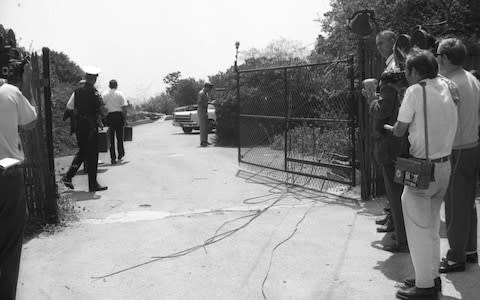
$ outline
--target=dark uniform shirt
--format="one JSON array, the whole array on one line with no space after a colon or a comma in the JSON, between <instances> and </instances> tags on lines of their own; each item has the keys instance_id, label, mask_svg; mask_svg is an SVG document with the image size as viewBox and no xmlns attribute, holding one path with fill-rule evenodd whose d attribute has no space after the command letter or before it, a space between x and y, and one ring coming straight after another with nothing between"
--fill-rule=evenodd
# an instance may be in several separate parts
<instances>
[{"instance_id":1,"label":"dark uniform shirt","mask_svg":"<svg viewBox=\"0 0 480 300\"><path fill-rule=\"evenodd\" d=\"M396 89L388 84L380 82L380 94L379 98L372 101L369 108L370 114L373 118L373 136L375 145L374 146L374 156L377 162L381 164L386 164L393 163L396 158L397 157L405 152L408 147L406 138L401 138L394 136L391 132L384 129L382 125L387 124L394 125L397 119L399 107L400 107L400 100Z\"/></svg>"}]
</instances>

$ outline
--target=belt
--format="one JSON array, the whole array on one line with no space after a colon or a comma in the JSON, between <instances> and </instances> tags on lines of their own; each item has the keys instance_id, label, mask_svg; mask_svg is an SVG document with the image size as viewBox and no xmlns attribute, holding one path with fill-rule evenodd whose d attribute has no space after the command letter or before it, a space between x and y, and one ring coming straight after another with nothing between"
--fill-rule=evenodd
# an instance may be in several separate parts
<instances>
[{"instance_id":1,"label":"belt","mask_svg":"<svg viewBox=\"0 0 480 300\"><path fill-rule=\"evenodd\" d=\"M448 156L440 157L442 158L433 159L429 160L433 163L440 163L449 161L449 159L450 155L446 155ZM418 159L422 160L426 160L427 159L421 158Z\"/></svg>"}]
</instances>

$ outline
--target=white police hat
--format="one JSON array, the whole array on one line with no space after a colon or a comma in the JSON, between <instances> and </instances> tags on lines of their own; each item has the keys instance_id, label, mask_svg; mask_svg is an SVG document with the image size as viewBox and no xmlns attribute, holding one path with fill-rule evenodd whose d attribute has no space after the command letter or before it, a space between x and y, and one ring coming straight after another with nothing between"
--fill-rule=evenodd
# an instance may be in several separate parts
<instances>
[{"instance_id":1,"label":"white police hat","mask_svg":"<svg viewBox=\"0 0 480 300\"><path fill-rule=\"evenodd\" d=\"M84 66L84 68L83 69L85 73L91 75L98 76L98 74L99 74L101 70L99 68L92 66Z\"/></svg>"}]
</instances>

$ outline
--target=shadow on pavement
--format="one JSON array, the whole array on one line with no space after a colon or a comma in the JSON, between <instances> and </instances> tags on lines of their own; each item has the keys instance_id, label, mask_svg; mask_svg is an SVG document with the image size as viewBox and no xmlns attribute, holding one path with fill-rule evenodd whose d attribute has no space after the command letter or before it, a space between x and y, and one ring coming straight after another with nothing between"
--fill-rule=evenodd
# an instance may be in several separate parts
<instances>
[{"instance_id":1,"label":"shadow on pavement","mask_svg":"<svg viewBox=\"0 0 480 300\"><path fill-rule=\"evenodd\" d=\"M101 196L100 195L96 195L95 192L77 191L65 191L64 194L66 194L70 196L72 200L77 201L81 201L96 200L101 198Z\"/></svg>"},{"instance_id":2,"label":"shadow on pavement","mask_svg":"<svg viewBox=\"0 0 480 300\"><path fill-rule=\"evenodd\" d=\"M126 160L119 161L117 160L116 164L111 164L106 166L111 167L115 167L125 165L129 163L130 163L130 161L126 161Z\"/></svg>"},{"instance_id":3,"label":"shadow on pavement","mask_svg":"<svg viewBox=\"0 0 480 300\"><path fill-rule=\"evenodd\" d=\"M480 268L478 264L467 264L467 270L464 272L454 273L450 273L446 274L446 279L451 281L451 283L455 289L460 295L460 299L480 299L480 285L477 283L480 282ZM441 299L456 299L458 298L445 297Z\"/></svg>"},{"instance_id":4,"label":"shadow on pavement","mask_svg":"<svg viewBox=\"0 0 480 300\"><path fill-rule=\"evenodd\" d=\"M329 204L333 204L345 206L354 209L360 209L361 207L357 199L331 193L323 191L319 191L302 186L292 185L276 179L262 175L261 174L244 170L238 170L236 176L245 180L248 182L265 185L271 188L268 193L277 194L288 193L295 198L301 200L305 200L316 201ZM259 196L257 197L248 199L243 202L246 204L257 204L263 202L269 201L269 199L258 201L254 200L257 198L262 198L265 196Z\"/></svg>"}]
</instances>

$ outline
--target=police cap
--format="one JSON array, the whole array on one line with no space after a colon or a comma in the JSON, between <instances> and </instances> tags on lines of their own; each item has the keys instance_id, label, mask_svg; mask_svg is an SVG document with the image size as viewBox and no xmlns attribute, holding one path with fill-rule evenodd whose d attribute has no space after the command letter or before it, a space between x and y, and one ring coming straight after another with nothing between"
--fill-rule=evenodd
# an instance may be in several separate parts
<instances>
[{"instance_id":1,"label":"police cap","mask_svg":"<svg viewBox=\"0 0 480 300\"><path fill-rule=\"evenodd\" d=\"M83 69L86 74L89 75L98 76L99 72L100 74L100 69L96 67L92 66L85 66Z\"/></svg>"}]
</instances>

